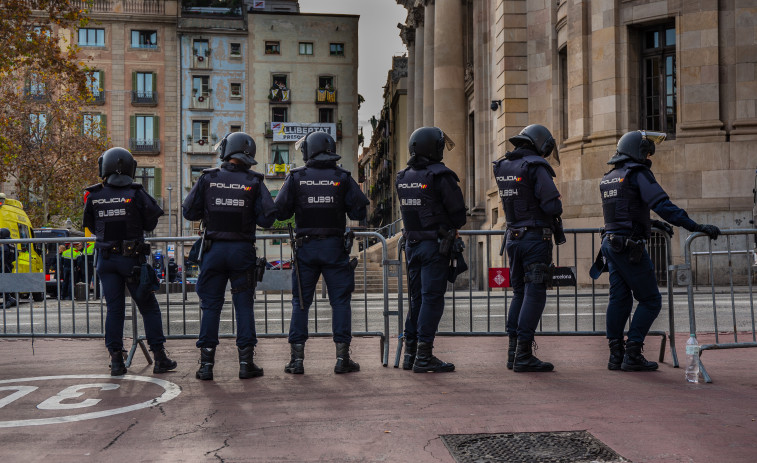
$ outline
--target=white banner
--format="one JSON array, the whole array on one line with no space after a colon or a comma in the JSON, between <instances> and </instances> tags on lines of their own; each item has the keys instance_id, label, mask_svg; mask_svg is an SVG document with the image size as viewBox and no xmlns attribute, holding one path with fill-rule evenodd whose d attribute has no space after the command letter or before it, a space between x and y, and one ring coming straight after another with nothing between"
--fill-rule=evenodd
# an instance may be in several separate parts
<instances>
[{"instance_id":1,"label":"white banner","mask_svg":"<svg viewBox=\"0 0 757 463\"><path fill-rule=\"evenodd\" d=\"M336 140L337 136L335 123L306 123L284 122L271 122L271 129L273 133L273 142L295 142L304 136L312 132L322 131L330 135Z\"/></svg>"}]
</instances>

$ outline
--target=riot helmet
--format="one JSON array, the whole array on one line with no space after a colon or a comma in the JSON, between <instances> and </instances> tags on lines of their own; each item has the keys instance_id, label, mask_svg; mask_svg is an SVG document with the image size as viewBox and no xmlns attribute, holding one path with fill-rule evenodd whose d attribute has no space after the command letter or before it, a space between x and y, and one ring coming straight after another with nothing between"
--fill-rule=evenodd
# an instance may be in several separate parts
<instances>
[{"instance_id":1,"label":"riot helmet","mask_svg":"<svg viewBox=\"0 0 757 463\"><path fill-rule=\"evenodd\" d=\"M8 228L0 228L0 239L10 239L10 232Z\"/></svg>"},{"instance_id":2,"label":"riot helmet","mask_svg":"<svg viewBox=\"0 0 757 463\"><path fill-rule=\"evenodd\" d=\"M655 154L655 145L660 143L665 140L666 134L658 132L650 132L641 130L625 133L618 142L616 151L614 155L608 162L608 164L614 164L621 161L632 160L641 163L647 162L647 156Z\"/></svg>"},{"instance_id":3,"label":"riot helmet","mask_svg":"<svg viewBox=\"0 0 757 463\"><path fill-rule=\"evenodd\" d=\"M438 127L420 127L411 134L408 144L409 152L411 159L410 164L414 158L421 157L426 158L433 162L442 162L445 147L449 150L453 149L455 145L453 141Z\"/></svg>"},{"instance_id":4,"label":"riot helmet","mask_svg":"<svg viewBox=\"0 0 757 463\"><path fill-rule=\"evenodd\" d=\"M514 146L519 147L526 145L530 145L539 155L545 158L552 156L557 165L560 163L559 154L556 148L556 143L550 131L542 125L538 124L531 124L526 127L517 135L509 138L509 140Z\"/></svg>"},{"instance_id":5,"label":"riot helmet","mask_svg":"<svg viewBox=\"0 0 757 463\"><path fill-rule=\"evenodd\" d=\"M124 148L117 147L106 150L98 159L100 176L107 184L121 187L130 185L133 181L136 171L137 163L130 152Z\"/></svg>"},{"instance_id":6,"label":"riot helmet","mask_svg":"<svg viewBox=\"0 0 757 463\"><path fill-rule=\"evenodd\" d=\"M336 145L334 140L328 133L321 131L316 131L308 134L297 142L294 149L301 149L303 156L303 161L308 162L309 160L322 161L336 161L342 158L336 154Z\"/></svg>"},{"instance_id":7,"label":"riot helmet","mask_svg":"<svg viewBox=\"0 0 757 463\"><path fill-rule=\"evenodd\" d=\"M228 161L231 159L236 159L248 166L259 164L255 159L256 149L256 145L254 139L249 135L243 132L233 132L225 135L223 139L215 146L221 160Z\"/></svg>"}]
</instances>

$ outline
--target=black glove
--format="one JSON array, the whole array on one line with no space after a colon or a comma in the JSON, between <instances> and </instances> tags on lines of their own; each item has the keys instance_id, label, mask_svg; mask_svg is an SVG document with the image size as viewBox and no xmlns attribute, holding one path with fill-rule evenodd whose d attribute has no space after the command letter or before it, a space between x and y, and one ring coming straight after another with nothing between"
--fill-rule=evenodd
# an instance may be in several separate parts
<instances>
[{"instance_id":1,"label":"black glove","mask_svg":"<svg viewBox=\"0 0 757 463\"><path fill-rule=\"evenodd\" d=\"M702 232L706 234L713 240L717 239L721 233L720 229L716 226L707 224L697 224L694 231L698 232Z\"/></svg>"},{"instance_id":2,"label":"black glove","mask_svg":"<svg viewBox=\"0 0 757 463\"><path fill-rule=\"evenodd\" d=\"M651 220L651 224L656 228L660 229L666 233L672 238L674 234L674 230L672 226L669 224L665 222L657 220Z\"/></svg>"}]
</instances>

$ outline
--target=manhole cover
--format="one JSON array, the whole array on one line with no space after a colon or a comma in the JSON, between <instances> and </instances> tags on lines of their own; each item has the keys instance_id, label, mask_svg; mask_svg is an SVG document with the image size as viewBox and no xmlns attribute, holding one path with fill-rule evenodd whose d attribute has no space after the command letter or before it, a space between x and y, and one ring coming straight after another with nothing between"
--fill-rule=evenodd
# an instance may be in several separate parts
<instances>
[{"instance_id":1,"label":"manhole cover","mask_svg":"<svg viewBox=\"0 0 757 463\"><path fill-rule=\"evenodd\" d=\"M586 431L567 431L560 432L481 434L464 434L442 435L442 440L457 463L599 463L628 462Z\"/></svg>"}]
</instances>

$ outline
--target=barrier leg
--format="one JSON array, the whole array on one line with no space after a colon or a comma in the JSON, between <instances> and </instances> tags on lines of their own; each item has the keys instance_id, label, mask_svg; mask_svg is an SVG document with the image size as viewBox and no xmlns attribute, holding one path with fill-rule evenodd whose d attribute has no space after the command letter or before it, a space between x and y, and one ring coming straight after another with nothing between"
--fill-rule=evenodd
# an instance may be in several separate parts
<instances>
[{"instance_id":1,"label":"barrier leg","mask_svg":"<svg viewBox=\"0 0 757 463\"><path fill-rule=\"evenodd\" d=\"M139 338L137 327L137 307L132 297L131 303L132 313L132 345L129 351L125 364L128 369L131 365L138 344L141 349L147 361L147 365L151 365L153 363L148 351L143 340Z\"/></svg>"},{"instance_id":2,"label":"barrier leg","mask_svg":"<svg viewBox=\"0 0 757 463\"><path fill-rule=\"evenodd\" d=\"M404 337L405 336L402 335L398 336L398 344L396 353L395 360L394 368L399 368L400 360L402 353L403 346L404 342Z\"/></svg>"},{"instance_id":3,"label":"barrier leg","mask_svg":"<svg viewBox=\"0 0 757 463\"><path fill-rule=\"evenodd\" d=\"M699 362L699 368L703 378L706 383L712 383L711 377L710 377L705 368L701 359L701 350L700 352L700 356L698 360Z\"/></svg>"}]
</instances>

